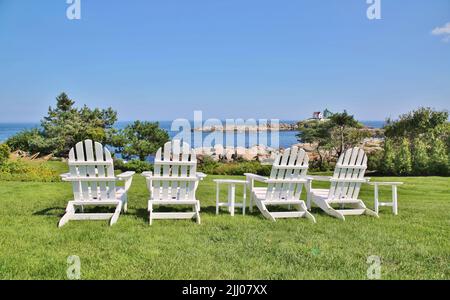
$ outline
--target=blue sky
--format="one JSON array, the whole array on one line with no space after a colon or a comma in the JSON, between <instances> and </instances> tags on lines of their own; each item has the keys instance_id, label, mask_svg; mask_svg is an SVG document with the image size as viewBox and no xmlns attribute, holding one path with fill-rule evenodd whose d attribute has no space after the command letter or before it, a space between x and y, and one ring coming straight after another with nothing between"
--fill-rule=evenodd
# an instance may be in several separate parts
<instances>
[{"instance_id":1,"label":"blue sky","mask_svg":"<svg viewBox=\"0 0 450 300\"><path fill-rule=\"evenodd\" d=\"M82 20L67 20L66 15L66 0L29 1L25 0L0 0L0 122L23 121L39 121L58 93L65 91L80 105L104 107L111 106L118 111L120 120L168 120L176 118L193 118L193 110L202 110L205 118L265 118L300 119L311 116L312 111L328 108L334 111L347 110L361 120L382 120L389 116L393 117L422 105L448 110L450 101L450 42L444 26L450 21L450 0L381 0L382 20L368 20L366 0L132 0L81 0Z\"/></svg>"}]
</instances>

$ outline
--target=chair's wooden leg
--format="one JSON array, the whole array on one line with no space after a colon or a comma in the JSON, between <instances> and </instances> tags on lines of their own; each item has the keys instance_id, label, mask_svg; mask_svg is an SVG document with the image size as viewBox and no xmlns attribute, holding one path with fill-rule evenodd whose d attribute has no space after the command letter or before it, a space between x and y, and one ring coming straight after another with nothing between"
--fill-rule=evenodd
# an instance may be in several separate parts
<instances>
[{"instance_id":1,"label":"chair's wooden leg","mask_svg":"<svg viewBox=\"0 0 450 300\"><path fill-rule=\"evenodd\" d=\"M398 215L398 198L397 187L398 186L394 185L392 187L392 193L393 207L393 211L394 215Z\"/></svg>"},{"instance_id":2,"label":"chair's wooden leg","mask_svg":"<svg viewBox=\"0 0 450 300\"><path fill-rule=\"evenodd\" d=\"M148 206L149 220L149 225L152 225L152 216L153 206L150 202L150 200Z\"/></svg>"},{"instance_id":3,"label":"chair's wooden leg","mask_svg":"<svg viewBox=\"0 0 450 300\"><path fill-rule=\"evenodd\" d=\"M117 221L120 215L120 213L122 210L122 202L119 202L119 203L116 207L115 211L112 217L111 216L110 225L111 225L115 224Z\"/></svg>"},{"instance_id":4,"label":"chair's wooden leg","mask_svg":"<svg viewBox=\"0 0 450 300\"><path fill-rule=\"evenodd\" d=\"M75 209L73 205L69 202L67 206L66 211L62 218L60 220L58 224L59 229L60 228L63 226L71 219L75 212Z\"/></svg>"},{"instance_id":5,"label":"chair's wooden leg","mask_svg":"<svg viewBox=\"0 0 450 300\"><path fill-rule=\"evenodd\" d=\"M311 193L309 192L307 192L307 201L306 203L308 212L309 211L311 211Z\"/></svg>"},{"instance_id":6,"label":"chair's wooden leg","mask_svg":"<svg viewBox=\"0 0 450 300\"><path fill-rule=\"evenodd\" d=\"M305 217L314 223L316 223L316 220L314 216L309 212L305 203L304 202L300 204L299 205L299 211L304 211L305 213Z\"/></svg>"},{"instance_id":7,"label":"chair's wooden leg","mask_svg":"<svg viewBox=\"0 0 450 300\"><path fill-rule=\"evenodd\" d=\"M127 194L124 194L123 197L123 212L126 213L127 213L128 209L128 199Z\"/></svg>"},{"instance_id":8,"label":"chair's wooden leg","mask_svg":"<svg viewBox=\"0 0 450 300\"><path fill-rule=\"evenodd\" d=\"M201 224L200 213L200 204L198 201L197 204L195 206L196 214L196 218L197 224Z\"/></svg>"}]
</instances>

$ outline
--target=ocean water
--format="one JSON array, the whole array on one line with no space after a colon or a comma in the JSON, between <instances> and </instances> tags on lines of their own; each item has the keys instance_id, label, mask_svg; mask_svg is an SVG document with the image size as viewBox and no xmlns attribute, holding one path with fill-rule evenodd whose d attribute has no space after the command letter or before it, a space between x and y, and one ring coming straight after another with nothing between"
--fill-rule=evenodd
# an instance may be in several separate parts
<instances>
[{"instance_id":1,"label":"ocean water","mask_svg":"<svg viewBox=\"0 0 450 300\"><path fill-rule=\"evenodd\" d=\"M245 146L250 147L261 142L255 133L224 132L222 138L219 139L223 145L235 145L238 140L245 141ZM0 142L3 142L10 137L23 130L28 130L34 128L39 128L39 123L0 123ZM271 138L271 134L268 133L267 143L264 143L268 146L273 147L277 145L282 148L287 148L294 144L298 143L297 137L298 131L279 131L278 142ZM171 131L172 121L160 121L160 127L168 131L170 137L172 138L178 134L178 131ZM360 121L365 125L369 127L380 128L384 126L384 121ZM122 129L131 122L119 122L115 125L117 129ZM208 132L204 132L202 133L203 140L211 134ZM279 123L295 123L295 121L283 120ZM192 138L191 143L193 146L193 134L191 134ZM218 142L217 141L213 141L213 145ZM191 126L193 129L193 125L191 121Z\"/></svg>"}]
</instances>

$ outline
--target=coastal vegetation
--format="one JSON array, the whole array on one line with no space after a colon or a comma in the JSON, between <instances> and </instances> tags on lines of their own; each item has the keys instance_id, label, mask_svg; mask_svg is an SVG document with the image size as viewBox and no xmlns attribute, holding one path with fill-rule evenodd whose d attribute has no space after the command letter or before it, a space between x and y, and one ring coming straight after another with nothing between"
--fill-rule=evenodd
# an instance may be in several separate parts
<instances>
[{"instance_id":1,"label":"coastal vegetation","mask_svg":"<svg viewBox=\"0 0 450 300\"><path fill-rule=\"evenodd\" d=\"M124 129L119 131L112 139L112 146L116 147L116 153L120 153L124 158L129 159L136 157L141 161L145 161L149 155L153 154L169 140L169 136L167 132L159 127L158 122L135 121L134 123L127 125Z\"/></svg>"},{"instance_id":2,"label":"coastal vegetation","mask_svg":"<svg viewBox=\"0 0 450 300\"><path fill-rule=\"evenodd\" d=\"M422 108L400 116L398 120L388 120L385 130L385 135L384 152L382 158L379 162L378 168L383 174L404 176L413 175L417 176L432 175L448 176L450 171L450 157L449 153L450 145L450 124L448 121L449 116L447 111L435 111L429 108Z\"/></svg>"},{"instance_id":3,"label":"coastal vegetation","mask_svg":"<svg viewBox=\"0 0 450 300\"><path fill-rule=\"evenodd\" d=\"M329 111L315 113L316 117L289 126L298 130L299 145L307 151L310 157L310 171L327 171L332 169L338 157L347 149L356 146L362 146L368 155L368 167L371 172L386 175L404 176L449 175L449 166L450 128L447 111L437 111L430 108L420 108L414 111L400 116L398 120L387 120L385 127L381 129L372 129L364 126L346 111L339 113L333 113ZM2 173L20 173L22 178L39 178L39 176L24 176L23 173L47 174L44 180L58 180L56 176L44 168L40 170L30 166L22 160L5 160L5 152L26 152L33 157L44 158L44 160L66 158L71 147L80 140L91 139L110 146L116 155L116 164L118 170L139 172L152 170L152 164L148 162L148 157L155 153L157 149L170 139L168 132L160 127L158 122L135 121L120 130L114 127L117 120L117 112L110 108L103 109L86 107L76 108L75 103L67 94L63 93L56 98L56 107L50 107L46 116L42 119L40 128L23 131L9 138L0 150L0 161ZM209 149L198 149L199 168L206 173L221 175L241 175L246 172L264 175L268 172L266 165L277 150L261 146L244 149L230 149L217 146L212 153Z\"/></svg>"}]
</instances>

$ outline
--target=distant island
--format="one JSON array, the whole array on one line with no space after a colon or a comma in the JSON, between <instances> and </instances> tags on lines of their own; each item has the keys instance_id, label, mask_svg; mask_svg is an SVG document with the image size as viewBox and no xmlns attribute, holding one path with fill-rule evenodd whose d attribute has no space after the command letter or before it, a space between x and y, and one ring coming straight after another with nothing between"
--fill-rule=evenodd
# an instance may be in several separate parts
<instances>
[{"instance_id":1,"label":"distant island","mask_svg":"<svg viewBox=\"0 0 450 300\"><path fill-rule=\"evenodd\" d=\"M256 124L252 125L246 124L234 124L227 126L219 125L215 125L199 127L192 129L192 131L203 132L242 132L275 131L297 131L299 127L298 122L292 123L287 123L276 123ZM304 121L317 121L315 120L323 121L327 121L332 114L332 112L326 109L322 112L313 112L312 117Z\"/></svg>"}]
</instances>

